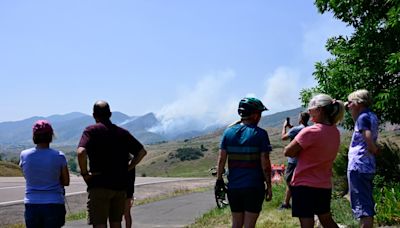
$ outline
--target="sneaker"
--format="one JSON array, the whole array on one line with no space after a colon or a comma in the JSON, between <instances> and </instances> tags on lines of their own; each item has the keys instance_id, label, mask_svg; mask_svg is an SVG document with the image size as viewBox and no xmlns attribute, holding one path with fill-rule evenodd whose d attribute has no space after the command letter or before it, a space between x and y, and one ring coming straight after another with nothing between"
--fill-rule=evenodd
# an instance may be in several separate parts
<instances>
[{"instance_id":1,"label":"sneaker","mask_svg":"<svg viewBox=\"0 0 400 228\"><path fill-rule=\"evenodd\" d=\"M285 203L281 204L281 206L277 209L279 210L283 210L292 208L291 207L291 205L289 204L283 204Z\"/></svg>"}]
</instances>

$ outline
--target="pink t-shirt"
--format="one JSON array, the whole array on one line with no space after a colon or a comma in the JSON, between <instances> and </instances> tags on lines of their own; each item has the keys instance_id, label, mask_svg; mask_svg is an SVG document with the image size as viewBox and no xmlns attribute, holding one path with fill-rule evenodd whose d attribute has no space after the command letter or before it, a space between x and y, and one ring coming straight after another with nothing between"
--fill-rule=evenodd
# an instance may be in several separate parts
<instances>
[{"instance_id":1,"label":"pink t-shirt","mask_svg":"<svg viewBox=\"0 0 400 228\"><path fill-rule=\"evenodd\" d=\"M302 148L297 157L299 159L291 181L291 185L296 186L306 186L318 188L332 188L332 183L331 179L332 175L332 166L338 152L340 143L340 134L335 124L331 126L318 123L305 128L294 138Z\"/></svg>"}]
</instances>

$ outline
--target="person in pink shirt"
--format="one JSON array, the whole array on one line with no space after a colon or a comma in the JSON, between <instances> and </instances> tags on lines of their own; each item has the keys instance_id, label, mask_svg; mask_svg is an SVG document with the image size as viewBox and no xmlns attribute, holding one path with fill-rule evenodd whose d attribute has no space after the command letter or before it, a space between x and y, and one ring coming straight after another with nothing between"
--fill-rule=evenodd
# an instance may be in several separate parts
<instances>
[{"instance_id":1,"label":"person in pink shirt","mask_svg":"<svg viewBox=\"0 0 400 228\"><path fill-rule=\"evenodd\" d=\"M292 193L292 217L298 217L302 227L314 227L314 215L317 215L323 227L338 227L332 217L330 210L330 205L332 189L332 166L338 152L340 143L340 133L336 126L343 118L345 108L342 101L336 100L325 94L320 94L313 97L309 103L308 110L314 125L305 128L293 139L289 145L284 148L284 155L290 157L297 157L298 161L294 174L290 183L290 189Z\"/></svg>"}]
</instances>

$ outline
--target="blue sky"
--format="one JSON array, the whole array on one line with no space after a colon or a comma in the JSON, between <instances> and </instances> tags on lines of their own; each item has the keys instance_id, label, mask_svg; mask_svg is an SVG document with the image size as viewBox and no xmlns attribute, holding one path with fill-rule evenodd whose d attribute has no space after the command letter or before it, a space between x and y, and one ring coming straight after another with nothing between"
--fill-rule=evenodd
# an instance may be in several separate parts
<instances>
[{"instance_id":1,"label":"blue sky","mask_svg":"<svg viewBox=\"0 0 400 228\"><path fill-rule=\"evenodd\" d=\"M98 99L108 100L113 111L119 111L132 116L153 112L167 123L179 120L192 118L209 122L230 121L237 118L236 109L238 101L244 96L256 96L262 100L272 113L301 106L298 99L300 90L315 85L312 74L315 62L329 57L324 47L327 38L335 35L348 33L349 29L330 15L320 15L312 1L277 0L273 1L257 0L244 1L234 0L118 0L113 1L93 0L69 0L51 1L36 0L32 1L0 1L0 107L0 122L20 120L34 116L46 116L76 111L90 114L93 103Z\"/></svg>"}]
</instances>

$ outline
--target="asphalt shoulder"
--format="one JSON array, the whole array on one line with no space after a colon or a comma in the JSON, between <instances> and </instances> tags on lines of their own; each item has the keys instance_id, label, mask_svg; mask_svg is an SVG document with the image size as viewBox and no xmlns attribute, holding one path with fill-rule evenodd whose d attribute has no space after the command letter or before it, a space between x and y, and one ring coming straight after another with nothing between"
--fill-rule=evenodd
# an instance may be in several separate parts
<instances>
[{"instance_id":1,"label":"asphalt shoulder","mask_svg":"<svg viewBox=\"0 0 400 228\"><path fill-rule=\"evenodd\" d=\"M171 228L184 227L195 222L195 219L201 216L208 211L216 207L213 191L208 191L202 192L196 192L170 198L134 207L132 208L133 222L133 227L149 228L158 227L167 227ZM88 227L86 220L68 221L64 227L69 228L84 227Z\"/></svg>"}]
</instances>

